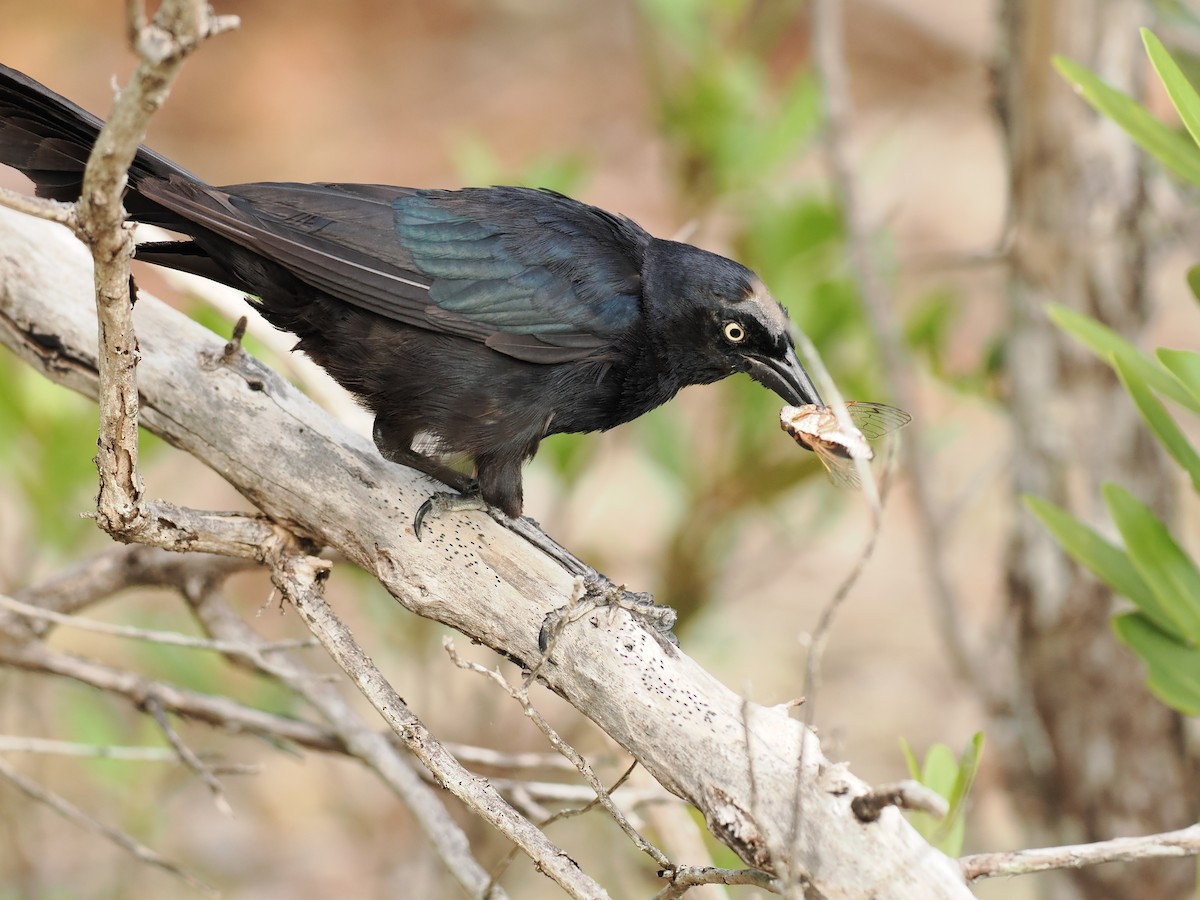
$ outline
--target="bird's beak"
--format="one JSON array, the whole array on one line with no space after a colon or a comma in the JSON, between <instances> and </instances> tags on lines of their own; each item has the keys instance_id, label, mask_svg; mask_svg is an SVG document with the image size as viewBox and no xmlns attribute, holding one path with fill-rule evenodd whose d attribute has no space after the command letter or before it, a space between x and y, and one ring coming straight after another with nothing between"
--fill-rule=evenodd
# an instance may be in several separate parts
<instances>
[{"instance_id":1,"label":"bird's beak","mask_svg":"<svg viewBox=\"0 0 1200 900\"><path fill-rule=\"evenodd\" d=\"M801 364L793 348L789 346L783 359L769 357L747 356L748 374L758 382L781 396L790 406L801 406L807 404L823 405L820 397L808 374Z\"/></svg>"}]
</instances>

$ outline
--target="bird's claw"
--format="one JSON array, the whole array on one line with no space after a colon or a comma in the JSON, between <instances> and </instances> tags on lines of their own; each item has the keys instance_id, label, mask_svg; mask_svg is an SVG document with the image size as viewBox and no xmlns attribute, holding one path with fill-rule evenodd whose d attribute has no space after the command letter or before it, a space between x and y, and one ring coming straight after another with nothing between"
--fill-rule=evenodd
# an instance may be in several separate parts
<instances>
[{"instance_id":1,"label":"bird's claw","mask_svg":"<svg viewBox=\"0 0 1200 900\"><path fill-rule=\"evenodd\" d=\"M656 604L650 594L631 592L613 584L601 575L593 574L585 579L583 595L568 605L553 610L545 616L538 638L539 651L544 654L548 651L551 641L566 625L601 607L607 607L613 614L619 609L625 610L663 645L678 646L678 640L673 630L678 615L673 608Z\"/></svg>"},{"instance_id":2,"label":"bird's claw","mask_svg":"<svg viewBox=\"0 0 1200 900\"><path fill-rule=\"evenodd\" d=\"M414 517L413 524L414 535L418 541L422 541L422 532L425 520L431 514L436 517L450 511L471 510L487 511L488 507L481 495L476 489L462 494L453 494L445 492L436 492L426 499L418 509Z\"/></svg>"}]
</instances>

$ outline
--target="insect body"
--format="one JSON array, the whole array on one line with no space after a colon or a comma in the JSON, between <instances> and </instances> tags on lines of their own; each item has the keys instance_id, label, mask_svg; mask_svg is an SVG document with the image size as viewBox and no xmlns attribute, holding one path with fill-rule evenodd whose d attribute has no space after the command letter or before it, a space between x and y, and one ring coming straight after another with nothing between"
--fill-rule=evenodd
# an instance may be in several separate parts
<instances>
[{"instance_id":1,"label":"insect body","mask_svg":"<svg viewBox=\"0 0 1200 900\"><path fill-rule=\"evenodd\" d=\"M868 442L879 439L909 423L912 416L898 408L880 403L857 401L848 401L846 408L854 427L848 430L842 427L833 408L821 405L785 406L780 413L781 427L803 447L815 452L834 482L844 487L857 487L859 483L855 460L863 460L868 462L874 458L874 452Z\"/></svg>"}]
</instances>

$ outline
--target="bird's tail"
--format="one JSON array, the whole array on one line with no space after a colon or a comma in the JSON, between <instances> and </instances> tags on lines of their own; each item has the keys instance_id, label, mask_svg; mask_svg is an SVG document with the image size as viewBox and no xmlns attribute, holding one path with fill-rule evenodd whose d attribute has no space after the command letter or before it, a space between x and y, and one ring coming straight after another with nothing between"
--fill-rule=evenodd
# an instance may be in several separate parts
<instances>
[{"instance_id":1,"label":"bird's tail","mask_svg":"<svg viewBox=\"0 0 1200 900\"><path fill-rule=\"evenodd\" d=\"M17 169L35 183L37 196L68 202L79 198L85 166L103 123L100 119L20 72L0 64L0 164ZM151 220L153 215L137 215L134 206L143 206L142 213L149 213L158 206L149 202L129 204L129 199L137 199L138 184L147 178L164 179L178 175L190 181L199 181L194 176L148 148L140 147L129 172L131 196L126 202L132 217L140 221Z\"/></svg>"}]
</instances>

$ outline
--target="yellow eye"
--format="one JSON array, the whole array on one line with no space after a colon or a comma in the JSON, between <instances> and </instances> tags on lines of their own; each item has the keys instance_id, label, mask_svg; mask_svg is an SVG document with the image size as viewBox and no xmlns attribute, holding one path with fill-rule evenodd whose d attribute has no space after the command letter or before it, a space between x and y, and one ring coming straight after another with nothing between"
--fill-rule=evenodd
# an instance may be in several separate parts
<instances>
[{"instance_id":1,"label":"yellow eye","mask_svg":"<svg viewBox=\"0 0 1200 900\"><path fill-rule=\"evenodd\" d=\"M731 343L740 343L745 340L746 336L745 330L738 322L729 322L725 324L723 329L724 335Z\"/></svg>"}]
</instances>

